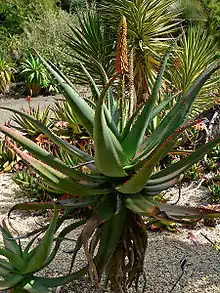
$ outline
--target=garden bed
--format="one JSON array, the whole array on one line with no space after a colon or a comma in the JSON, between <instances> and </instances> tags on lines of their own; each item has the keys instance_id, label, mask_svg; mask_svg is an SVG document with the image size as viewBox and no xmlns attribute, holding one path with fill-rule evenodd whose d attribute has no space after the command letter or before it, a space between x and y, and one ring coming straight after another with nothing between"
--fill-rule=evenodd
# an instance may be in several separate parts
<instances>
[{"instance_id":1,"label":"garden bed","mask_svg":"<svg viewBox=\"0 0 220 293\"><path fill-rule=\"evenodd\" d=\"M168 232L148 232L148 246L145 261L145 271L147 284L144 293L169 293L181 273L180 261L186 258L186 263L184 275L176 287L172 292L180 293L199 292L211 292L216 293L220 292L220 256L218 251L211 247L211 243L202 235L206 235L212 242L220 242L220 224L216 224L215 227L209 227L204 225L204 223L200 223L193 227L187 228L178 227L178 232L174 233ZM9 210L14 204L26 200L30 200L12 180L10 174L0 174L0 216L1 220L6 217ZM18 212L12 214L11 222L16 230L22 235L42 225L48 219L44 216L40 216L35 213L30 214ZM207 188L203 187L196 189L196 184L183 188L179 204L184 205L192 205L207 204L209 197L209 192ZM47 276L59 276L68 272L71 255L62 252L57 255L56 259L43 273ZM60 288L61 289L56 291L62 293L95 292L86 278ZM12 97L9 99L2 99L0 105L20 109L23 107L28 107L28 103L25 98L16 99ZM62 96L42 96L31 99L31 106L36 106L40 105L41 108L52 104L56 99ZM1 111L1 125L10 121L11 113L7 111ZM67 251L73 248L74 243L64 242L63 251ZM78 269L82 265L84 257L82 250L77 262ZM170 194L174 194L173 201L178 195L178 190L174 188L169 191ZM79 232L75 231L70 237L75 240ZM208 119L211 120L214 114L219 109L218 106ZM215 128L220 129L216 124Z\"/></svg>"}]
</instances>

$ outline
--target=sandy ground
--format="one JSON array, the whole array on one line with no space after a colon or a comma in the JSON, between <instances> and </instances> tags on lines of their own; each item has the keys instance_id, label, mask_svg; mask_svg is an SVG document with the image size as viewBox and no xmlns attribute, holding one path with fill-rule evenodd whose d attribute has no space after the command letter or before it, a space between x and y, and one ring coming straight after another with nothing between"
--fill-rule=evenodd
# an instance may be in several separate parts
<instances>
[{"instance_id":1,"label":"sandy ground","mask_svg":"<svg viewBox=\"0 0 220 293\"><path fill-rule=\"evenodd\" d=\"M183 277L172 293L189 293L193 292L206 293L220 293L220 256L219 252L212 248L209 242L203 237L201 233L205 234L211 240L218 243L220 242L220 225L218 224L213 228L205 226L201 223L194 227L189 229L185 228L180 228L178 233L163 232L163 233L148 232L148 246L146 254L145 265L144 269L147 277L147 285L145 293L169 293L173 285L181 273L180 263L181 259L186 258L186 268ZM0 174L0 220L6 217L8 211L15 203L25 201L24 196L18 186L12 180L10 174ZM12 215L12 225L22 234L42 224L45 219L39 216L30 215L24 218L22 214L17 213ZM180 204L195 205L201 203L206 203L208 199L208 190L202 187L196 190L194 185L189 188L183 188ZM69 255L61 253L57 255L56 259L44 273L56 276L64 274L68 271L69 265ZM59 292L66 293L92 293L96 292L85 278L62 288ZM27 103L25 100L1 101L0 105L6 105L12 107L20 108ZM55 99L52 97L41 97L33 100L31 105L35 105L39 104L43 106L49 104ZM9 120L11 113L2 110L0 116L2 125ZM78 265L81 265L85 258L83 252L78 259ZM72 247L69 242L64 245L63 250L67 250ZM174 188L170 192L176 197L178 191ZM69 236L76 240L77 235L77 231ZM192 235L196 237L196 243L192 241ZM2 239L0 237L0 244Z\"/></svg>"},{"instance_id":2,"label":"sandy ground","mask_svg":"<svg viewBox=\"0 0 220 293\"><path fill-rule=\"evenodd\" d=\"M204 292L220 293L220 256L219 252L212 248L209 242L203 237L201 233L205 234L211 240L218 243L220 240L220 225L217 224L215 228L208 227L198 223L196 227L188 229L186 228L179 228L179 232L175 233L163 232L148 232L148 246L145 261L145 271L147 278L147 285L145 293L169 293L176 280L181 273L180 262L184 257L187 260L185 273L181 281L173 292L177 293ZM10 208L16 203L26 200L20 189L12 180L10 174L0 174L0 219L5 218ZM31 230L41 225L45 219L39 216L25 216L19 213L14 213L11 218L11 222L14 228L22 235ZM44 272L43 274L57 276L67 273L69 266L70 256L62 252L57 255L54 262ZM183 195L180 203L204 202L208 197L208 193L206 188L202 188L194 191L183 188ZM67 286L62 287L60 292L77 293L96 292L85 278ZM83 251L78 258L76 266L81 266L85 259ZM71 249L73 244L67 241L61 249L65 251ZM76 231L68 237L76 239L78 232ZM174 196L177 196L176 188L170 191ZM190 235L196 236L196 243L193 242Z\"/></svg>"},{"instance_id":3,"label":"sandy ground","mask_svg":"<svg viewBox=\"0 0 220 293\"><path fill-rule=\"evenodd\" d=\"M28 103L26 99L12 99L8 100L0 100L0 106L7 107L14 109L16 109L21 110L22 108L27 109L29 108ZM41 109L42 109L54 103L55 102L55 98L54 96L50 96L46 97L40 96L41 97L32 98L31 103L30 103L32 107L37 107L39 104ZM0 109L0 125L4 125L6 123L11 120L12 112Z\"/></svg>"}]
</instances>

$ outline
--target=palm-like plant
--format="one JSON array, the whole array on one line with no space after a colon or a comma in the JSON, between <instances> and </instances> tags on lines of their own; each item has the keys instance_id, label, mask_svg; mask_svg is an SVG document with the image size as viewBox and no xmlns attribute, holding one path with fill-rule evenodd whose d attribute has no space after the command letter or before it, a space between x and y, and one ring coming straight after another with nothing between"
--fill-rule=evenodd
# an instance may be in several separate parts
<instances>
[{"instance_id":1,"label":"palm-like plant","mask_svg":"<svg viewBox=\"0 0 220 293\"><path fill-rule=\"evenodd\" d=\"M107 25L101 19L94 8L85 10L85 12L76 13L78 24L77 26L71 26L71 33L67 37L67 44L72 50L73 54L70 54L73 59L74 67L72 63L73 72L72 72L75 79L80 83L87 83L87 79L80 65L79 60L87 68L98 84L105 85L105 78L102 74L106 72L110 77L114 70L114 65L112 61L112 54L114 46L114 34L109 30Z\"/></svg>"},{"instance_id":2,"label":"palm-like plant","mask_svg":"<svg viewBox=\"0 0 220 293\"><path fill-rule=\"evenodd\" d=\"M113 292L125 292L128 287L138 283L140 277L143 273L143 267L144 255L147 244L147 237L142 215L150 216L168 223L175 221L198 220L202 218L215 217L220 216L216 211L207 209L183 207L160 203L153 199L154 196L178 182L181 174L188 169L215 145L220 142L220 136L206 144L188 156L159 171L157 167L161 159L165 157L176 142L180 134L193 122L189 123L187 119L199 90L208 79L220 66L220 61L214 62L198 76L189 88L177 101L151 135L145 136L148 127L154 117L162 110L166 103L162 103L155 107L165 68L171 47L164 58L149 99L139 107L133 104L132 91L127 91L123 85L125 81L122 76L127 74L127 63L125 35L126 31L122 29L122 34L119 39L116 72L107 82L100 92L90 74L84 69L97 103L94 110L79 94L68 79L50 62L40 57L45 66L58 82L77 119L83 126L94 142L93 154L89 154L65 141L57 136L35 118L17 110L11 110L21 115L36 125L58 146L82 162L74 167L68 165L61 160L55 157L12 129L1 125L0 130L19 143L35 157L12 145L13 149L39 172L46 182L53 190L62 191L73 196L69 200L56 202L59 208L66 208L66 212L71 212L74 208L92 206L92 211L88 218L70 225L61 232L62 236L54 240L56 244L50 259L44 266L52 260L57 251L64 236L74 228L85 224L73 250L72 265L80 248L84 248L88 265L78 271L62 277L53 279L31 276L32 281L44 287L56 286L82 276L87 272L92 280L99 286L100 280L104 274ZM20 209L42 208L42 204L35 204L31 205L20 204L14 208ZM5 278L0 288L10 288L16 285L7 283ZM53 208L52 204L46 204L44 208ZM121 91L118 91L118 85L122 82ZM86 164L87 170L82 169Z\"/></svg>"},{"instance_id":3,"label":"palm-like plant","mask_svg":"<svg viewBox=\"0 0 220 293\"><path fill-rule=\"evenodd\" d=\"M163 54L168 46L166 41L170 40L171 36L170 34L176 30L176 20L178 13L174 10L169 9L171 5L176 1L172 0L157 0L151 1L147 0L141 1L135 0L129 1L127 0L113 1L104 0L97 4L97 9L95 10L89 7L87 11L78 16L79 24L79 28L72 28L72 35L69 35L67 44L69 44L73 51L73 56L82 62L93 77L103 85L104 78L103 73L103 68L109 77L114 72L115 46L115 40L118 30L118 24L122 15L126 17L128 24L128 38L129 48L133 51L134 77L134 83L136 90L138 104L142 101L151 90L151 86L154 80L156 67L158 64L158 57ZM86 77L79 64L75 65L78 72L76 76L82 81L82 76Z\"/></svg>"},{"instance_id":4,"label":"palm-like plant","mask_svg":"<svg viewBox=\"0 0 220 293\"><path fill-rule=\"evenodd\" d=\"M212 37L207 34L204 30L198 27L189 27L186 33L183 34L175 51L173 54L171 63L168 70L166 71L167 75L166 76L170 83L172 90L186 92L195 80L201 73L204 69L208 65L215 60L216 56L217 49L217 45L214 41ZM195 116L207 109L212 107L215 101L216 97L216 91L215 93L216 84L220 79L219 75L215 75L206 82L199 93L197 97L193 106L193 110L192 114Z\"/></svg>"}]
</instances>

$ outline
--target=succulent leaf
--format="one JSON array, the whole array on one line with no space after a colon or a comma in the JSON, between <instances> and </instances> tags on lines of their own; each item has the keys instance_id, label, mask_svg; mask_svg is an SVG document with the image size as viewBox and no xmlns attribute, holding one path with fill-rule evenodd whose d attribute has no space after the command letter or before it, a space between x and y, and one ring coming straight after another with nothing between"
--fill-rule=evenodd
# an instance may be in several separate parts
<instances>
[{"instance_id":1,"label":"succulent leaf","mask_svg":"<svg viewBox=\"0 0 220 293\"><path fill-rule=\"evenodd\" d=\"M126 164L127 158L124 152L120 143L110 129L107 124L105 115L104 110L104 106L103 104L106 93L108 89L114 80L117 76L116 74L109 82L105 87L101 94L99 101L97 105L95 116L94 131L95 160L96 167L98 168L100 172L107 176L112 177L122 177L127 176L123 169L123 165Z\"/></svg>"},{"instance_id":2,"label":"succulent leaf","mask_svg":"<svg viewBox=\"0 0 220 293\"><path fill-rule=\"evenodd\" d=\"M21 248L20 246L13 237L6 224L4 220L2 221L2 225L0 225L0 230L3 236L3 240L5 247L7 250L12 252L16 254L17 255L21 256Z\"/></svg>"},{"instance_id":3,"label":"succulent leaf","mask_svg":"<svg viewBox=\"0 0 220 293\"><path fill-rule=\"evenodd\" d=\"M9 263L13 265L13 269L12 272L14 271L18 271L22 272L25 268L26 267L26 263L23 257L22 251L21 253L20 251L20 255L13 252L11 250L0 248L0 254L8 259Z\"/></svg>"},{"instance_id":4,"label":"succulent leaf","mask_svg":"<svg viewBox=\"0 0 220 293\"><path fill-rule=\"evenodd\" d=\"M97 255L97 259L96 264L99 271L100 272L102 272L105 266L109 259L112 255L120 239L124 229L126 221L126 213L125 209L124 209L119 212L119 213L115 215L103 224L102 231L102 236L101 236L99 249Z\"/></svg>"},{"instance_id":5,"label":"succulent leaf","mask_svg":"<svg viewBox=\"0 0 220 293\"><path fill-rule=\"evenodd\" d=\"M175 221L187 219L198 220L202 218L207 218L220 217L220 214L214 210L210 209L205 209L198 207L199 208L190 207L186 207L168 204L161 203L148 198L142 195L138 195L136 196L131 196L126 199L126 206L134 212L144 216L151 216L155 218L160 220Z\"/></svg>"},{"instance_id":6,"label":"succulent leaf","mask_svg":"<svg viewBox=\"0 0 220 293\"><path fill-rule=\"evenodd\" d=\"M24 279L24 276L20 275L12 274L12 275L5 277L3 281L0 281L0 290L6 290L14 287Z\"/></svg>"},{"instance_id":7,"label":"succulent leaf","mask_svg":"<svg viewBox=\"0 0 220 293\"><path fill-rule=\"evenodd\" d=\"M194 101L199 91L208 78L220 67L220 61L215 61L203 71L204 72L198 77L187 91L179 100L162 121L155 130L152 135L145 140L140 147L138 154L131 163L135 163L140 159L142 159L156 148L158 144L164 141L182 125L186 121L188 116L190 112Z\"/></svg>"},{"instance_id":8,"label":"succulent leaf","mask_svg":"<svg viewBox=\"0 0 220 293\"><path fill-rule=\"evenodd\" d=\"M71 87L69 83L67 83L66 78L64 79L59 73L56 68L52 67L43 57L38 54L38 55L40 59L47 69L51 74L57 81L64 91L65 92L65 96L68 102L71 106L75 113L76 117L85 128L91 136L92 138L93 134L93 128L94 112L93 110L72 86Z\"/></svg>"},{"instance_id":9,"label":"succulent leaf","mask_svg":"<svg viewBox=\"0 0 220 293\"><path fill-rule=\"evenodd\" d=\"M180 132L176 132L171 136L163 143L160 146L150 157L136 173L136 174L124 183L116 188L119 191L123 193L137 193L141 191L147 183L153 171L156 164L162 159L164 155L166 155L175 142Z\"/></svg>"},{"instance_id":10,"label":"succulent leaf","mask_svg":"<svg viewBox=\"0 0 220 293\"><path fill-rule=\"evenodd\" d=\"M156 173L151 176L150 180L148 180L147 185L147 186L156 185L162 184L169 181L179 177L182 173L188 169L196 162L200 159L207 153L216 145L220 142L220 137L219 137L207 143L199 148L191 154L177 162Z\"/></svg>"},{"instance_id":11,"label":"succulent leaf","mask_svg":"<svg viewBox=\"0 0 220 293\"><path fill-rule=\"evenodd\" d=\"M54 215L49 227L35 250L35 252L33 256L30 260L26 268L25 273L30 273L35 272L39 270L43 267L45 262L49 255L52 246L54 235L56 230L58 214L57 208L55 208Z\"/></svg>"},{"instance_id":12,"label":"succulent leaf","mask_svg":"<svg viewBox=\"0 0 220 293\"><path fill-rule=\"evenodd\" d=\"M81 63L81 65L85 74L86 75L89 82L91 91L97 102L98 102L99 99L101 94L95 82L89 73ZM103 104L104 109L105 113L106 120L109 127L116 137L119 138L119 134L116 127L114 122L109 111L109 110L105 104ZM108 83L108 79L106 75L106 84ZM112 96L111 95L108 90L108 96Z\"/></svg>"},{"instance_id":13,"label":"succulent leaf","mask_svg":"<svg viewBox=\"0 0 220 293\"><path fill-rule=\"evenodd\" d=\"M57 135L53 134L51 130L50 130L42 124L42 123L32 116L29 115L21 111L14 109L13 109L6 107L0 107L2 109L6 110L11 111L20 115L30 121L40 129L41 129L42 132L58 146L59 146L65 150L67 152L74 156L80 160L85 161L89 161L93 159L92 157L78 148L72 145L58 137Z\"/></svg>"},{"instance_id":14,"label":"succulent leaf","mask_svg":"<svg viewBox=\"0 0 220 293\"><path fill-rule=\"evenodd\" d=\"M162 62L160 71L159 72L153 88L152 93L150 97L145 103L144 107L141 113L137 112L138 116L127 135L122 142L122 145L125 150L127 155L129 159L134 156L134 155L138 149L143 140L146 130L151 119L153 107L158 97L158 95L166 65L170 54L171 53L176 42L170 46L170 47Z\"/></svg>"},{"instance_id":15,"label":"succulent leaf","mask_svg":"<svg viewBox=\"0 0 220 293\"><path fill-rule=\"evenodd\" d=\"M88 184L90 183L85 182L81 184L72 178L70 178L62 173L43 163L35 159L26 153L21 151L20 149L14 146L13 147L19 155L22 158L31 164L33 168L37 170L42 176L48 184L50 186L55 189L67 192L69 194L80 196L88 196L108 193L109 191L107 187L107 189L103 188L98 189L97 186L99 186L99 183L94 183Z\"/></svg>"},{"instance_id":16,"label":"succulent leaf","mask_svg":"<svg viewBox=\"0 0 220 293\"><path fill-rule=\"evenodd\" d=\"M56 169L71 178L78 180L84 180L93 181L95 177L88 175L82 173L82 172L68 166L60 160L52 155L29 139L22 135L18 132L10 128L4 126L0 126L0 130L11 138L15 140L26 149L33 154L36 158L40 160L49 166ZM12 147L13 148L17 150L16 146Z\"/></svg>"}]
</instances>

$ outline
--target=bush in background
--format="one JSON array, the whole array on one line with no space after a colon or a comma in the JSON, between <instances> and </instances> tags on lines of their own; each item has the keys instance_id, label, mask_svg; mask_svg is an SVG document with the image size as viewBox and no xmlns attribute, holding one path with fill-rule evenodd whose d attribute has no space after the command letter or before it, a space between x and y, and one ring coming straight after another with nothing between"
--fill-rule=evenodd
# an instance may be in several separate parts
<instances>
[{"instance_id":1,"label":"bush in background","mask_svg":"<svg viewBox=\"0 0 220 293\"><path fill-rule=\"evenodd\" d=\"M74 22L74 17L66 12L61 10L47 10L39 16L39 18L35 19L30 22L26 23L24 29L24 33L20 37L21 49L24 56L28 54L32 49L34 49L40 52L47 57L51 56L51 58L55 64L62 68L63 64L67 61L68 57L67 53L68 48L65 44L65 36L70 30L69 25Z\"/></svg>"}]
</instances>

